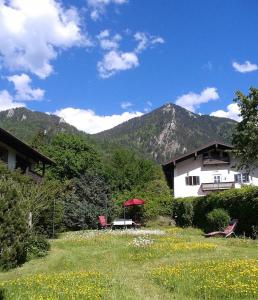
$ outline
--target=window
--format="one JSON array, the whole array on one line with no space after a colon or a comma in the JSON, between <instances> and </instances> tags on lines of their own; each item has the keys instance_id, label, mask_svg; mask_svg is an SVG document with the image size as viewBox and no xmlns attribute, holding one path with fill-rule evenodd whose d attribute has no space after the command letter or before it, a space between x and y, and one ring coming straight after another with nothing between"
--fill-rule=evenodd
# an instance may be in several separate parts
<instances>
[{"instance_id":1,"label":"window","mask_svg":"<svg viewBox=\"0 0 258 300\"><path fill-rule=\"evenodd\" d=\"M221 176L219 175L214 175L214 183L220 183L221 181Z\"/></svg>"},{"instance_id":2,"label":"window","mask_svg":"<svg viewBox=\"0 0 258 300\"><path fill-rule=\"evenodd\" d=\"M186 185L199 185L200 183L200 177L198 176L187 176L186 178L185 176Z\"/></svg>"},{"instance_id":3,"label":"window","mask_svg":"<svg viewBox=\"0 0 258 300\"><path fill-rule=\"evenodd\" d=\"M234 175L235 179L235 182L240 183L248 183L249 181L249 174L247 173L238 173L240 174L236 174Z\"/></svg>"}]
</instances>

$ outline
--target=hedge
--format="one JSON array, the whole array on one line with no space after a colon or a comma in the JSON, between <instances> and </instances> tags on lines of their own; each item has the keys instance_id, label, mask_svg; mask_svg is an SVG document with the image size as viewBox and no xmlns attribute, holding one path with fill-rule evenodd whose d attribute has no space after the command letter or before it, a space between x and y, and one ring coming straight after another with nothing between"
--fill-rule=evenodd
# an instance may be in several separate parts
<instances>
[{"instance_id":1,"label":"hedge","mask_svg":"<svg viewBox=\"0 0 258 300\"><path fill-rule=\"evenodd\" d=\"M246 186L239 189L232 189L221 192L215 192L203 197L178 198L173 200L173 213L174 217L177 216L176 221L179 226L187 226L192 225L201 228L204 230L208 227L207 214L214 209L219 208L225 209L229 214L232 219L238 219L238 224L236 230L237 234L244 234L250 237L253 233L253 228L258 226L258 187L252 186ZM193 206L193 213L188 207ZM188 221L192 219L192 223Z\"/></svg>"}]
</instances>

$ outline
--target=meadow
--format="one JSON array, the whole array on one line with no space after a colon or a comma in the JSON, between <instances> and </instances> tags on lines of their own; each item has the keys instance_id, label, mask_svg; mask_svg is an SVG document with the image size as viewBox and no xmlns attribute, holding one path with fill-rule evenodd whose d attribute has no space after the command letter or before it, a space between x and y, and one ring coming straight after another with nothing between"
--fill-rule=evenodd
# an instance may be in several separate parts
<instances>
[{"instance_id":1,"label":"meadow","mask_svg":"<svg viewBox=\"0 0 258 300\"><path fill-rule=\"evenodd\" d=\"M0 299L46 299L161 299L258 299L258 241L237 238L221 239L223 238L205 239L197 229L184 229L172 227L164 229L123 230L84 231L63 233L58 239L51 241L51 250L46 257L32 260L20 267L4 273L0 273Z\"/></svg>"}]
</instances>

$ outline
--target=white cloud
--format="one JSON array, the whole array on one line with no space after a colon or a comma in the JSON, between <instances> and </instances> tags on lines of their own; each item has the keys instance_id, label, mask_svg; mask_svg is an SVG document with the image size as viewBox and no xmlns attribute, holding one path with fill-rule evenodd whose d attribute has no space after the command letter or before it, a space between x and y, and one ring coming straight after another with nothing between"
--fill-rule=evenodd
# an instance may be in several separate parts
<instances>
[{"instance_id":1,"label":"white cloud","mask_svg":"<svg viewBox=\"0 0 258 300\"><path fill-rule=\"evenodd\" d=\"M121 107L122 109L126 109L134 105L130 102L126 101L121 103Z\"/></svg>"},{"instance_id":2,"label":"white cloud","mask_svg":"<svg viewBox=\"0 0 258 300\"><path fill-rule=\"evenodd\" d=\"M8 81L12 82L14 85L16 92L15 99L24 101L27 100L41 100L44 96L45 91L39 88L35 89L31 88L30 83L31 85L31 78L26 74L22 73L21 75L15 75L7 77Z\"/></svg>"},{"instance_id":3,"label":"white cloud","mask_svg":"<svg viewBox=\"0 0 258 300\"><path fill-rule=\"evenodd\" d=\"M155 44L162 44L165 42L163 38L156 36L152 36L146 33L142 32L137 32L134 34L134 38L138 43L137 47L135 48L135 52L138 53L142 52L144 50L148 47Z\"/></svg>"},{"instance_id":4,"label":"white cloud","mask_svg":"<svg viewBox=\"0 0 258 300\"><path fill-rule=\"evenodd\" d=\"M258 66L256 64L252 64L250 61L246 61L242 64L241 64L237 62L233 62L232 65L233 67L237 72L244 73L256 71L258 68Z\"/></svg>"},{"instance_id":5,"label":"white cloud","mask_svg":"<svg viewBox=\"0 0 258 300\"><path fill-rule=\"evenodd\" d=\"M99 41L100 46L103 50L107 50L116 49L119 47L119 42L120 42L122 38L121 35L117 34L116 34L112 37L110 37L110 34L108 30L105 30L101 32L100 33L97 37L97 38Z\"/></svg>"},{"instance_id":6,"label":"white cloud","mask_svg":"<svg viewBox=\"0 0 258 300\"><path fill-rule=\"evenodd\" d=\"M0 0L0 42L0 53L2 65L11 70L17 70L28 71L42 78L47 77L54 70L50 61L56 58L60 50L74 46L89 45L89 41L81 34L80 21L76 8L65 9L58 0L12 0L6 1Z\"/></svg>"},{"instance_id":7,"label":"white cloud","mask_svg":"<svg viewBox=\"0 0 258 300\"><path fill-rule=\"evenodd\" d=\"M90 14L91 18L95 21L99 20L102 15L106 12L106 7L111 4L117 5L121 5L126 3L129 1L127 0L87 0L88 5L91 11Z\"/></svg>"},{"instance_id":8,"label":"white cloud","mask_svg":"<svg viewBox=\"0 0 258 300\"><path fill-rule=\"evenodd\" d=\"M240 121L241 119L240 115L239 117L240 112L239 107L237 103L232 103L227 106L227 110L226 111L220 110L215 111L210 114L211 116L220 117L228 118L233 119L237 121Z\"/></svg>"},{"instance_id":9,"label":"white cloud","mask_svg":"<svg viewBox=\"0 0 258 300\"><path fill-rule=\"evenodd\" d=\"M141 116L144 113L138 112L125 112L120 115L108 115L106 116L96 115L94 111L90 110L78 109L70 107L62 109L55 112L55 114L64 119L68 123L74 126L80 130L84 131L91 134L100 132L114 127L132 118Z\"/></svg>"},{"instance_id":10,"label":"white cloud","mask_svg":"<svg viewBox=\"0 0 258 300\"><path fill-rule=\"evenodd\" d=\"M26 105L23 103L19 102L15 102L13 98L9 93L7 90L1 90L0 93L0 111L2 111L18 107L23 107Z\"/></svg>"},{"instance_id":11,"label":"white cloud","mask_svg":"<svg viewBox=\"0 0 258 300\"><path fill-rule=\"evenodd\" d=\"M122 39L121 35L117 34L111 37L108 30L103 30L97 37L98 41L99 39L100 47L106 52L102 60L98 62L97 67L100 77L104 79L109 77L121 71L128 70L139 66L139 59L138 57L141 52L145 50L152 45L159 43L164 43L164 40L160 37L152 36L148 34L142 32L138 32L134 34L134 40L137 41L137 45L135 49L131 51L124 52L119 49L120 45L119 43Z\"/></svg>"},{"instance_id":12,"label":"white cloud","mask_svg":"<svg viewBox=\"0 0 258 300\"><path fill-rule=\"evenodd\" d=\"M126 70L137 67L139 64L137 55L133 52L124 52L113 50L112 50L107 53L104 56L102 60L98 62L97 66L100 77L105 78L107 78L115 74L120 71Z\"/></svg>"},{"instance_id":13,"label":"white cloud","mask_svg":"<svg viewBox=\"0 0 258 300\"><path fill-rule=\"evenodd\" d=\"M209 88L205 88L200 94L195 94L197 93L190 92L187 94L185 94L177 98L176 103L176 104L181 106L185 108L190 111L195 112L195 109L199 107L201 103L206 103L212 100L217 100L219 97L218 93L216 88L212 87L207 87Z\"/></svg>"}]
</instances>

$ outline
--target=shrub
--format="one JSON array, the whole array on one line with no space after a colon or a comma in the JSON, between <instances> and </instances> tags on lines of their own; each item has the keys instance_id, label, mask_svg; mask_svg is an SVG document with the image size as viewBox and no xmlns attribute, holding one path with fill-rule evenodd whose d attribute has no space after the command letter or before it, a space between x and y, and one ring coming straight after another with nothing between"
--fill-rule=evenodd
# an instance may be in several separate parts
<instances>
[{"instance_id":1,"label":"shrub","mask_svg":"<svg viewBox=\"0 0 258 300\"><path fill-rule=\"evenodd\" d=\"M252 232L252 226L258 226L258 187L252 186L246 186L239 189L232 189L222 192L212 193L206 196L196 198L194 208L194 214L193 225L203 229L207 228L207 220L206 215L211 211L216 208L222 208L226 210L233 219L238 219L238 224L236 228L237 233L244 233L248 236L251 236Z\"/></svg>"},{"instance_id":2,"label":"shrub","mask_svg":"<svg viewBox=\"0 0 258 300\"><path fill-rule=\"evenodd\" d=\"M161 180L154 180L141 185L136 187L130 191L126 191L120 192L114 195L113 199L115 206L115 215L116 217L120 215L123 216L123 210L122 203L126 200L133 198L139 198L144 200L145 204L142 206L138 206L130 207L126 208L126 217L134 219L139 221L142 223L150 220L154 220L157 216L170 217L171 219L172 213L172 204L171 193L165 181Z\"/></svg>"},{"instance_id":3,"label":"shrub","mask_svg":"<svg viewBox=\"0 0 258 300\"><path fill-rule=\"evenodd\" d=\"M93 172L89 172L79 178L75 178L72 182L71 190L69 194L68 192L64 204L64 225L67 229L72 230L77 230L89 228L97 228L98 224L98 215L106 215L106 207L108 212L112 210L111 204L109 200L109 190L107 185L104 179L100 177L97 173Z\"/></svg>"},{"instance_id":4,"label":"shrub","mask_svg":"<svg viewBox=\"0 0 258 300\"><path fill-rule=\"evenodd\" d=\"M32 234L29 238L27 244L27 259L29 260L33 258L39 257L43 257L46 255L50 248L50 244L49 243L45 237L41 235Z\"/></svg>"},{"instance_id":5,"label":"shrub","mask_svg":"<svg viewBox=\"0 0 258 300\"><path fill-rule=\"evenodd\" d=\"M3 288L0 288L0 300L4 300L5 298L5 294L4 296L5 293Z\"/></svg>"},{"instance_id":6,"label":"shrub","mask_svg":"<svg viewBox=\"0 0 258 300\"><path fill-rule=\"evenodd\" d=\"M178 198L173 200L173 217L175 220L177 225L183 227L192 226L193 222L194 212L194 203L195 199L194 197L190 197L188 198Z\"/></svg>"},{"instance_id":7,"label":"shrub","mask_svg":"<svg viewBox=\"0 0 258 300\"><path fill-rule=\"evenodd\" d=\"M22 202L19 198L19 194L16 188L13 179L2 175L0 181L0 268L5 269L9 269L21 264L26 261L26 244L28 236L28 212L26 211Z\"/></svg>"},{"instance_id":8,"label":"shrub","mask_svg":"<svg viewBox=\"0 0 258 300\"><path fill-rule=\"evenodd\" d=\"M218 208L219 209L214 209L206 215L208 224L207 231L223 230L230 220L230 217L226 210Z\"/></svg>"}]
</instances>

